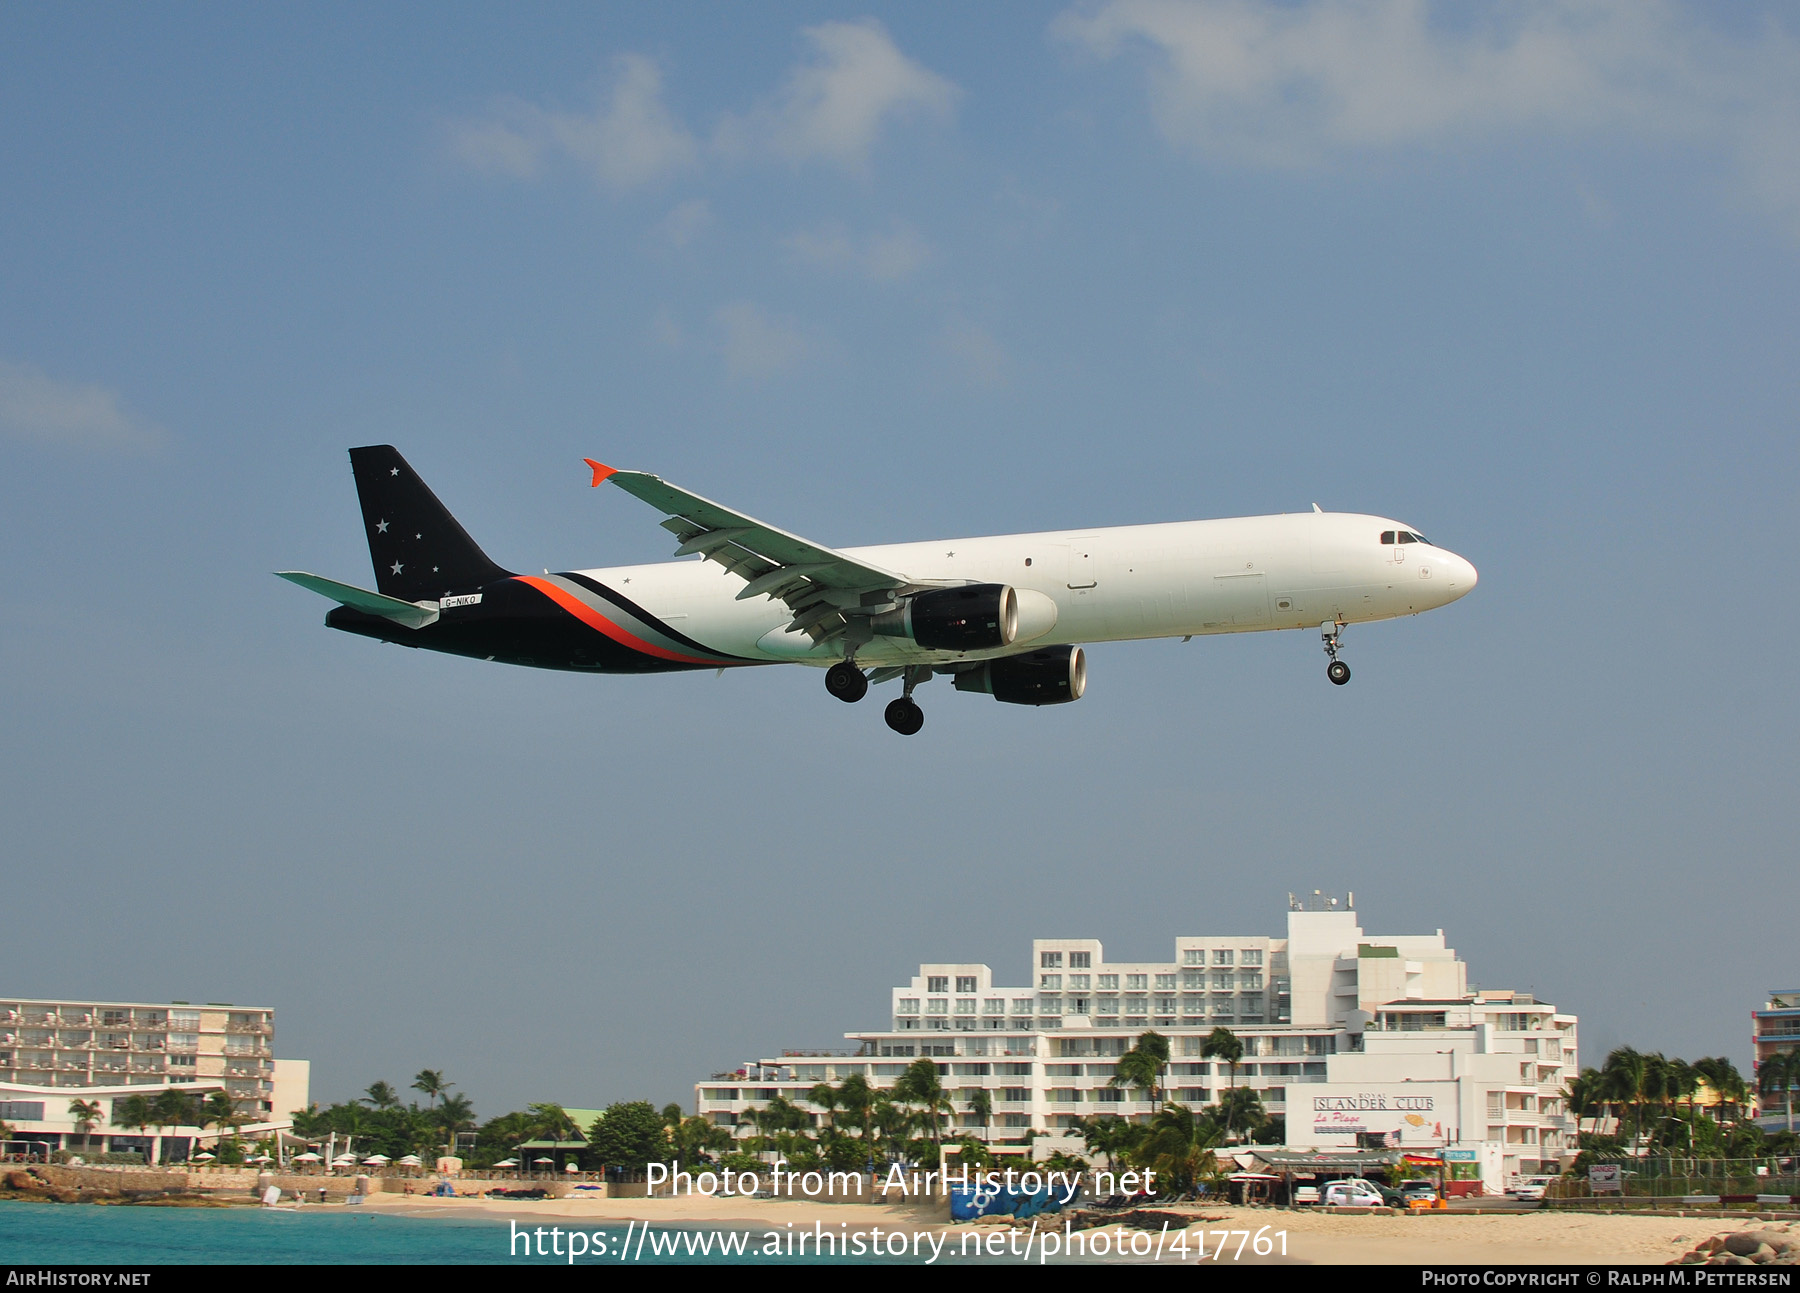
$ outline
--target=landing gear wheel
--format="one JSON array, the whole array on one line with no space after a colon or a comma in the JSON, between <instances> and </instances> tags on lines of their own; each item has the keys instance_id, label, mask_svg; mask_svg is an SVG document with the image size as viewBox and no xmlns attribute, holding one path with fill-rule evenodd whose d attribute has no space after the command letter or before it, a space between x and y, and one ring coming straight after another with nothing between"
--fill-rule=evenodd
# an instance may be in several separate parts
<instances>
[{"instance_id":1,"label":"landing gear wheel","mask_svg":"<svg viewBox=\"0 0 1800 1293\"><path fill-rule=\"evenodd\" d=\"M909 698L903 697L893 701L886 707L884 715L887 725L893 730L901 734L910 736L920 731L924 723L924 716L921 708Z\"/></svg>"},{"instance_id":2,"label":"landing gear wheel","mask_svg":"<svg viewBox=\"0 0 1800 1293\"><path fill-rule=\"evenodd\" d=\"M826 688L831 695L847 703L859 702L867 693L869 685L866 675L851 661L842 661L828 669L826 675Z\"/></svg>"},{"instance_id":3,"label":"landing gear wheel","mask_svg":"<svg viewBox=\"0 0 1800 1293\"><path fill-rule=\"evenodd\" d=\"M1342 661L1334 660L1328 665L1327 671L1328 677L1332 683L1340 686L1345 684L1350 680L1351 671L1348 665Z\"/></svg>"}]
</instances>

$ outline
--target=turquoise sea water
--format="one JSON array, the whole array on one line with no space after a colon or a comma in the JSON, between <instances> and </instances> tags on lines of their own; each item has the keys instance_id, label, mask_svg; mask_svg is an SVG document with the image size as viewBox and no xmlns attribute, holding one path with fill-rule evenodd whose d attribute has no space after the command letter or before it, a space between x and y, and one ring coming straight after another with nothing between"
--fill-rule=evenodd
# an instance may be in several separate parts
<instances>
[{"instance_id":1,"label":"turquoise sea water","mask_svg":"<svg viewBox=\"0 0 1800 1293\"><path fill-rule=\"evenodd\" d=\"M485 1218L414 1218L328 1207L285 1212L249 1208L197 1209L75 1205L0 1201L0 1263L65 1265L246 1264L567 1264L568 1257L508 1254L513 1231L508 1222ZM816 1261L814 1256L772 1259L753 1255L764 1233L657 1227L640 1250L638 1231L631 1232L633 1250L624 1263ZM575 1264L622 1264L617 1251L628 1235L625 1225L577 1225L589 1254ZM743 1235L750 1251L741 1257L697 1250L730 1234ZM522 1228L562 1223L567 1250L568 1217L519 1222ZM672 1245L679 1251L658 1256L654 1249ZM606 1255L591 1255L602 1244Z\"/></svg>"}]
</instances>

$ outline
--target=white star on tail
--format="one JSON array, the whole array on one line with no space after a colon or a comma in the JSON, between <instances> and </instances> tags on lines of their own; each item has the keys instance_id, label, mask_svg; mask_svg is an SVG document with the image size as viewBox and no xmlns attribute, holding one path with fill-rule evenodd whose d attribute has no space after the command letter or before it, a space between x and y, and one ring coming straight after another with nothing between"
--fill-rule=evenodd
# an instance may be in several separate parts
<instances>
[{"instance_id":1,"label":"white star on tail","mask_svg":"<svg viewBox=\"0 0 1800 1293\"><path fill-rule=\"evenodd\" d=\"M388 523L385 519L378 522L377 529L377 533L386 534L388 527Z\"/></svg>"},{"instance_id":2,"label":"white star on tail","mask_svg":"<svg viewBox=\"0 0 1800 1293\"><path fill-rule=\"evenodd\" d=\"M401 573L403 569L402 563L396 562L391 566L391 573L397 575Z\"/></svg>"}]
</instances>

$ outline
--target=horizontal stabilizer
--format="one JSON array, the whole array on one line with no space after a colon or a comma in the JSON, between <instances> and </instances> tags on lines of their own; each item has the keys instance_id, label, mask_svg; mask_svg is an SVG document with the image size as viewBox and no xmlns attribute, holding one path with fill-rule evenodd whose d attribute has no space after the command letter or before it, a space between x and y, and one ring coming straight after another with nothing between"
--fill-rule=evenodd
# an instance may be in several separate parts
<instances>
[{"instance_id":1,"label":"horizontal stabilizer","mask_svg":"<svg viewBox=\"0 0 1800 1293\"><path fill-rule=\"evenodd\" d=\"M436 622L439 617L439 604L435 601L410 602L305 572L275 572L277 576L359 611L382 617L408 628L419 629Z\"/></svg>"}]
</instances>

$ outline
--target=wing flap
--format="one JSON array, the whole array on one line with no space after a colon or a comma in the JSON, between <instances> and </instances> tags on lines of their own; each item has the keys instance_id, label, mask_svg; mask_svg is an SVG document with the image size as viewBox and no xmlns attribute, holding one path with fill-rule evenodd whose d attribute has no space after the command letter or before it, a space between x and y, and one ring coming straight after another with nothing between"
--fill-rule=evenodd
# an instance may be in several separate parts
<instances>
[{"instance_id":1,"label":"wing flap","mask_svg":"<svg viewBox=\"0 0 1800 1293\"><path fill-rule=\"evenodd\" d=\"M793 631L806 631L820 642L843 631L864 602L872 598L871 609L888 609L893 591L911 586L906 575L880 568L777 528L682 489L648 473L610 469L589 459L596 485L608 481L667 515L661 525L677 538L676 556L699 555L747 581L737 600L763 595L784 602L794 614Z\"/></svg>"}]
</instances>

